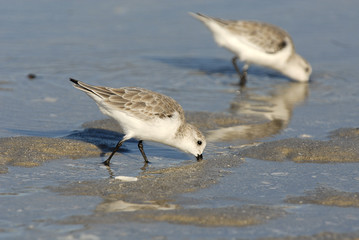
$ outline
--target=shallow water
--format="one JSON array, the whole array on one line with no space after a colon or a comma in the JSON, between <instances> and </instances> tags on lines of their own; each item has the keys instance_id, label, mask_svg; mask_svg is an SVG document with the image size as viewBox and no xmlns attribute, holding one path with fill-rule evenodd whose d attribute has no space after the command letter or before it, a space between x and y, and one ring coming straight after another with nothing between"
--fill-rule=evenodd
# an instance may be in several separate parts
<instances>
[{"instance_id":1,"label":"shallow water","mask_svg":"<svg viewBox=\"0 0 359 240\"><path fill-rule=\"evenodd\" d=\"M32 168L19 167L9 163L6 172L0 175L0 239L35 239L39 238L82 239L120 238L125 239L196 239L241 238L254 239L263 237L310 236L324 232L359 234L359 207L326 206L319 204L290 204L285 201L288 196L302 196L318 187L328 187L343 192L359 192L357 163L296 163L289 161L278 162L247 158L230 160L226 154L241 152L241 145L293 138L327 140L330 132L342 128L357 128L359 116L358 69L359 56L358 29L359 16L357 12L359 5L356 1L304 1L298 2L278 1L265 3L261 1L240 2L236 1L186 1L167 3L156 1L74 1L62 2L39 0L29 2L21 0L4 2L0 10L1 32L0 49L0 137L26 136L65 137L83 131L82 124L105 118L90 98L72 87L67 78L71 77L91 84L116 87L127 86L139 86L163 93L176 99L189 113L189 117L205 131L210 142L204 155L207 160L203 165L194 165L193 175L193 182L175 185L166 174L167 184L157 189L163 196L149 202L139 194L119 196L121 189L131 189L131 183L120 183L120 189L101 191L111 177L121 175L151 179L165 174L167 169L182 177L177 171L195 163L193 157L158 144L145 143L146 152L152 162L147 171L141 170L142 160L134 140L125 144L125 151L115 155L111 171L100 164L104 157L54 160ZM230 61L232 54L216 46L209 31L199 22L188 15L188 11L198 11L214 16L232 19L257 19L281 26L292 35L298 52L310 62L313 68L312 81L308 84L297 84L270 70L254 66L250 68L248 86L240 91L235 84L238 80ZM197 212L202 218L218 217L222 208L233 207L240 212L249 205L260 206L253 212L266 221L248 226L204 226L178 220L181 210L207 208L214 211L207 214ZM175 204L179 209L166 221L155 220L141 221L141 210L125 215L121 213L102 213L112 202L123 206L131 203L131 199L133 204L153 204L154 208ZM74 185L84 184L100 192L73 193ZM279 208L287 213L283 215L276 212L261 211L261 206ZM163 218L164 210L150 213ZM28 79L29 72L35 74L36 78ZM101 223L107 218L116 220L112 222Z\"/></svg>"}]
</instances>

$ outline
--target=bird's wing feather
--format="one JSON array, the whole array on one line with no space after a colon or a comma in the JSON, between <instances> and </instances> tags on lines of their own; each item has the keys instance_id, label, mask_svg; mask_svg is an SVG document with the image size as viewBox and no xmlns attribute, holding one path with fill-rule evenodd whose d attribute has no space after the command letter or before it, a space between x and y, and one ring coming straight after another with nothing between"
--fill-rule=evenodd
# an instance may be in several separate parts
<instances>
[{"instance_id":1,"label":"bird's wing feather","mask_svg":"<svg viewBox=\"0 0 359 240\"><path fill-rule=\"evenodd\" d=\"M163 119L170 118L178 116L184 120L184 112L181 106L173 99L167 96L148 90L140 88L132 87L127 87L118 89L110 88L105 88L108 92L108 96L105 100L108 104L125 112L134 116L144 119L153 119L158 118Z\"/></svg>"},{"instance_id":2,"label":"bird's wing feather","mask_svg":"<svg viewBox=\"0 0 359 240\"><path fill-rule=\"evenodd\" d=\"M288 33L282 29L276 26L267 23L252 21L240 21L226 20L215 18L211 18L216 22L225 27L240 39L241 41L250 46L270 54L274 54L286 47L288 45L293 46L292 41Z\"/></svg>"},{"instance_id":3,"label":"bird's wing feather","mask_svg":"<svg viewBox=\"0 0 359 240\"><path fill-rule=\"evenodd\" d=\"M114 88L97 86L93 86L76 80L72 80L75 87L85 92L96 101L102 101L107 104L102 104L98 102L102 107L121 111L136 117L143 119L163 119L175 117L185 120L183 108L172 98L146 89L134 87Z\"/></svg>"}]
</instances>

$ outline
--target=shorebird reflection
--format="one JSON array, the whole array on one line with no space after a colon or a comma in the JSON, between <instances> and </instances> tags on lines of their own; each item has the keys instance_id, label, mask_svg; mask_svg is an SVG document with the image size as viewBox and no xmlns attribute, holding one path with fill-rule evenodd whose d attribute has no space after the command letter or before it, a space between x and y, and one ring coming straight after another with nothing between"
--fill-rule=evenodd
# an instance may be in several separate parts
<instances>
[{"instance_id":1,"label":"shorebird reflection","mask_svg":"<svg viewBox=\"0 0 359 240\"><path fill-rule=\"evenodd\" d=\"M243 89L230 105L230 112L238 116L244 116L247 118L254 118L256 123L227 127L209 131L207 137L209 141L220 141L247 140L251 140L263 138L275 135L288 126L294 109L296 106L304 101L308 95L308 84L296 83L288 83L283 85L277 85L266 95L260 95L255 93L255 89L247 88Z\"/></svg>"}]
</instances>

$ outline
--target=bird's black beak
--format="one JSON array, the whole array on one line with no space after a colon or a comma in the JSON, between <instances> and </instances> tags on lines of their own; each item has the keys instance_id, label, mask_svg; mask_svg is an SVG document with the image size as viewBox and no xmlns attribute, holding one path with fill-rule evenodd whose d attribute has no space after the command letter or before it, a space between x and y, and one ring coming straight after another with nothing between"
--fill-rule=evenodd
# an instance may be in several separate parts
<instances>
[{"instance_id":1,"label":"bird's black beak","mask_svg":"<svg viewBox=\"0 0 359 240\"><path fill-rule=\"evenodd\" d=\"M203 160L203 158L202 154L198 154L196 157L197 161L199 162L199 161Z\"/></svg>"}]
</instances>

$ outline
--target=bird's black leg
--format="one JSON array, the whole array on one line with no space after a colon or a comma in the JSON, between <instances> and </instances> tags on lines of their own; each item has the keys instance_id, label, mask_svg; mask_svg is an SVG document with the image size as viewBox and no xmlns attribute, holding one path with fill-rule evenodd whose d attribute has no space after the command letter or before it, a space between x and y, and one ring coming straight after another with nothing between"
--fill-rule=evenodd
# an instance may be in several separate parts
<instances>
[{"instance_id":1,"label":"bird's black leg","mask_svg":"<svg viewBox=\"0 0 359 240\"><path fill-rule=\"evenodd\" d=\"M147 163L148 165L149 162L145 153L143 149L143 146L142 141L141 139L138 143L138 147L145 161L145 163Z\"/></svg>"},{"instance_id":2,"label":"bird's black leg","mask_svg":"<svg viewBox=\"0 0 359 240\"><path fill-rule=\"evenodd\" d=\"M238 59L237 55L236 57L235 55L232 59L232 63L236 71L240 78L241 76L242 75L240 70L237 65L236 62Z\"/></svg>"},{"instance_id":3,"label":"bird's black leg","mask_svg":"<svg viewBox=\"0 0 359 240\"><path fill-rule=\"evenodd\" d=\"M103 162L104 165L109 166L111 158L112 158L116 151L117 152L118 150L121 146L125 140L126 139L121 139L123 140L120 140L117 144L115 148L111 154L106 161Z\"/></svg>"},{"instance_id":4,"label":"bird's black leg","mask_svg":"<svg viewBox=\"0 0 359 240\"><path fill-rule=\"evenodd\" d=\"M244 69L243 67L243 73L241 73L241 72L238 66L237 66L236 62L238 59L238 57L236 56L232 58L232 63L236 71L239 76L240 80L239 85L242 87L244 87L246 83L247 79L247 73L248 65L245 65Z\"/></svg>"},{"instance_id":5,"label":"bird's black leg","mask_svg":"<svg viewBox=\"0 0 359 240\"><path fill-rule=\"evenodd\" d=\"M245 64L242 69L242 77L240 81L240 86L243 87L245 86L247 79L247 71L249 67L249 64L245 63ZM243 84L242 82L243 80Z\"/></svg>"}]
</instances>

